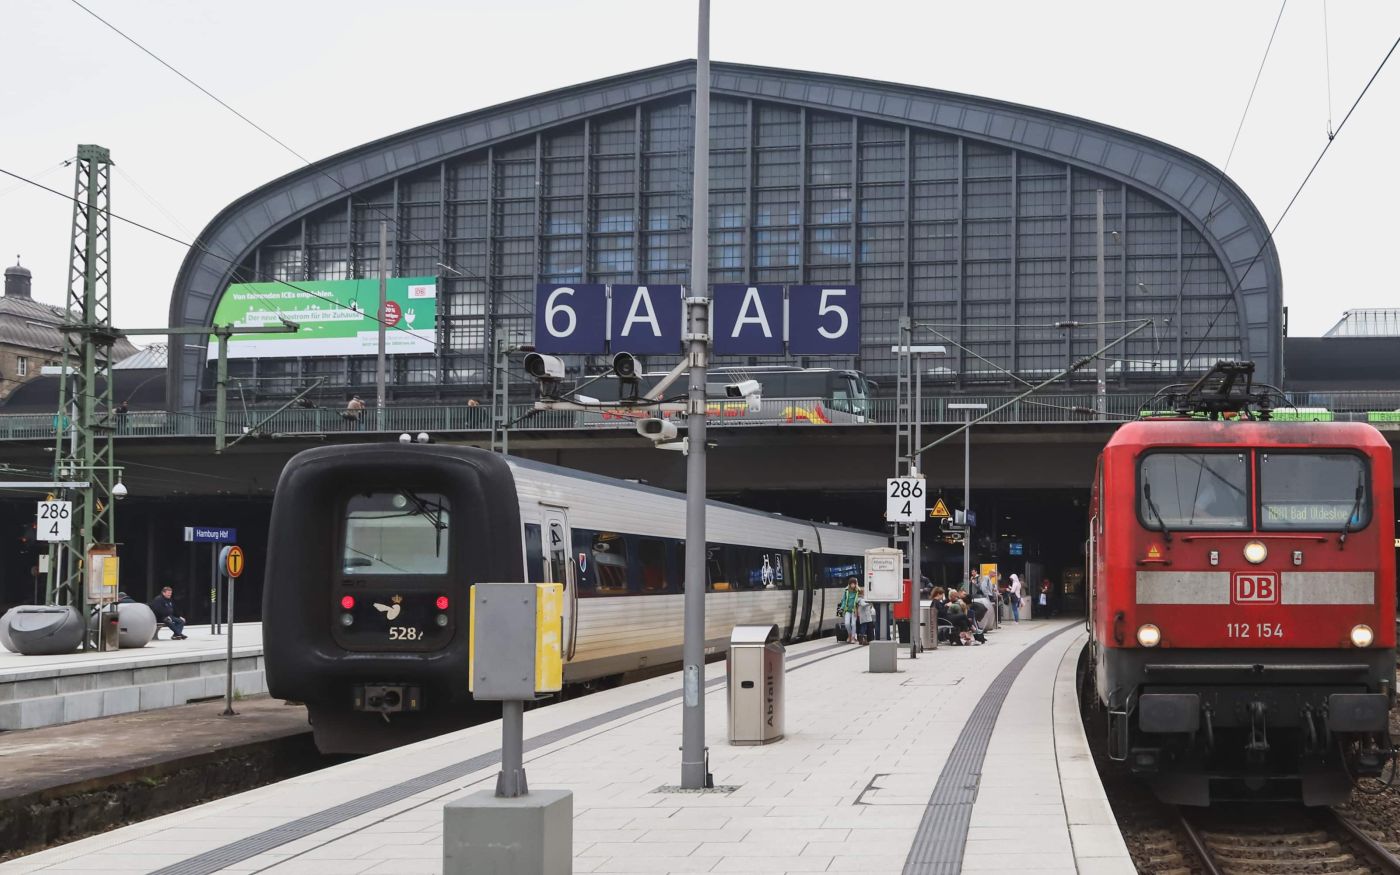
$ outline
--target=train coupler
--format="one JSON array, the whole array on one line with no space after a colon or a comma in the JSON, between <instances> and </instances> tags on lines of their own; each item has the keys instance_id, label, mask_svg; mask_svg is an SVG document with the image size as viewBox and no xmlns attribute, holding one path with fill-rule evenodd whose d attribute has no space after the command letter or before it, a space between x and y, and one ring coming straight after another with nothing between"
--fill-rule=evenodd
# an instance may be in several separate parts
<instances>
[{"instance_id":1,"label":"train coupler","mask_svg":"<svg viewBox=\"0 0 1400 875\"><path fill-rule=\"evenodd\" d=\"M1270 748L1267 736L1267 708L1262 701L1255 700L1249 703L1250 725L1249 739L1245 746L1247 757L1252 761L1262 761L1267 754Z\"/></svg>"},{"instance_id":2,"label":"train coupler","mask_svg":"<svg viewBox=\"0 0 1400 875\"><path fill-rule=\"evenodd\" d=\"M382 714L419 711L422 707L422 696L420 687L404 685L381 685L357 685L352 692L352 706L357 711L377 712Z\"/></svg>"}]
</instances>

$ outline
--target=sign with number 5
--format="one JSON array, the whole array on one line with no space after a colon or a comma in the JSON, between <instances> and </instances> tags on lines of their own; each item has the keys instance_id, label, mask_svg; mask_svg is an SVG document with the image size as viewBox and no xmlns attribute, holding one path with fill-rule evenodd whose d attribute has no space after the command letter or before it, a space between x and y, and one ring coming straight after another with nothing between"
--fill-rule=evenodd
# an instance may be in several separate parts
<instances>
[{"instance_id":1,"label":"sign with number 5","mask_svg":"<svg viewBox=\"0 0 1400 875\"><path fill-rule=\"evenodd\" d=\"M860 294L858 286L795 285L789 288L789 352L794 355L854 355L860 352Z\"/></svg>"}]
</instances>

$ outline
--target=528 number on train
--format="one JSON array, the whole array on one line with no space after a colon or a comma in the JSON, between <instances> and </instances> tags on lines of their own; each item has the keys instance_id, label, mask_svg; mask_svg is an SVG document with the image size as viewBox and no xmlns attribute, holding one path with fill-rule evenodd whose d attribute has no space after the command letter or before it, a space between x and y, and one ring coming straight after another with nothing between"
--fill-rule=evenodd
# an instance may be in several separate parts
<instances>
[{"instance_id":1,"label":"528 number on train","mask_svg":"<svg viewBox=\"0 0 1400 875\"><path fill-rule=\"evenodd\" d=\"M1278 623L1228 623L1227 628L1227 638L1238 639L1256 638L1261 639L1280 639L1284 637L1284 631L1282 625Z\"/></svg>"},{"instance_id":2,"label":"528 number on train","mask_svg":"<svg viewBox=\"0 0 1400 875\"><path fill-rule=\"evenodd\" d=\"M423 639L424 635L420 630L414 627L409 627L391 626L389 629L389 640L396 640L414 641Z\"/></svg>"}]
</instances>

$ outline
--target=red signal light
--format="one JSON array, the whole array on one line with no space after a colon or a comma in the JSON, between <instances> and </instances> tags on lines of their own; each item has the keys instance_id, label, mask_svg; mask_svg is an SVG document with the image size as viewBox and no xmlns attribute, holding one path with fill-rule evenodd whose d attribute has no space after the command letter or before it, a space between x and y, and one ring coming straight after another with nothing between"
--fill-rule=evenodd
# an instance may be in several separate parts
<instances>
[{"instance_id":1,"label":"red signal light","mask_svg":"<svg viewBox=\"0 0 1400 875\"><path fill-rule=\"evenodd\" d=\"M438 610L446 610L449 606L449 600L447 596L439 596L436 600L436 606Z\"/></svg>"},{"instance_id":2,"label":"red signal light","mask_svg":"<svg viewBox=\"0 0 1400 875\"><path fill-rule=\"evenodd\" d=\"M355 604L355 600L353 596L349 595L344 595L340 601L341 607L346 610L352 610Z\"/></svg>"}]
</instances>

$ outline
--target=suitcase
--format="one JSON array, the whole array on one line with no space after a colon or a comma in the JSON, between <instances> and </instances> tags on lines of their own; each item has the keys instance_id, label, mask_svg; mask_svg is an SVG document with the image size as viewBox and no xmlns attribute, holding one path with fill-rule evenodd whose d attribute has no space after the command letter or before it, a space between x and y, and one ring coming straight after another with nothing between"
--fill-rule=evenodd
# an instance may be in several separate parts
<instances>
[{"instance_id":1,"label":"suitcase","mask_svg":"<svg viewBox=\"0 0 1400 875\"><path fill-rule=\"evenodd\" d=\"M837 624L835 630L835 634L837 642L846 642L848 639L848 632L842 618L837 618Z\"/></svg>"}]
</instances>

